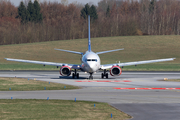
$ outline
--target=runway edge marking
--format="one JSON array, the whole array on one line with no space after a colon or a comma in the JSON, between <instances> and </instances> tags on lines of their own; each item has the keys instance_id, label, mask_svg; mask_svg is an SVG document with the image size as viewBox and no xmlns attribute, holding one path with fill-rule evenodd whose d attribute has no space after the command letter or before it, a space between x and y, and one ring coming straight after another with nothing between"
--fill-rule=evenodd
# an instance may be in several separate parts
<instances>
[{"instance_id":1,"label":"runway edge marking","mask_svg":"<svg viewBox=\"0 0 180 120\"><path fill-rule=\"evenodd\" d=\"M128 80L77 80L79 81L74 81L77 82L132 82Z\"/></svg>"},{"instance_id":2,"label":"runway edge marking","mask_svg":"<svg viewBox=\"0 0 180 120\"><path fill-rule=\"evenodd\" d=\"M180 88L114 88L112 89L123 90L180 90Z\"/></svg>"}]
</instances>

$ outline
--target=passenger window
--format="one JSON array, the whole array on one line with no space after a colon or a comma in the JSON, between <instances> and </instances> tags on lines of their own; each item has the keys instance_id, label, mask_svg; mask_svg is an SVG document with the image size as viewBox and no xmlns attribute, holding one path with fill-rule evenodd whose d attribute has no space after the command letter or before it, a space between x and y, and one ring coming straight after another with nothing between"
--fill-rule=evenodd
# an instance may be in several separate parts
<instances>
[{"instance_id":1,"label":"passenger window","mask_svg":"<svg viewBox=\"0 0 180 120\"><path fill-rule=\"evenodd\" d=\"M87 61L91 61L91 59L87 59Z\"/></svg>"}]
</instances>

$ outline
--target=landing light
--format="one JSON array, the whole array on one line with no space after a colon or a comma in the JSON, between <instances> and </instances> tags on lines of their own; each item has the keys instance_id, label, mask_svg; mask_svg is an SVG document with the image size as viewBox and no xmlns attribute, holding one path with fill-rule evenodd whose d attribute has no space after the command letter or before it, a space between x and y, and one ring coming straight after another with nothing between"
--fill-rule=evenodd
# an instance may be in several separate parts
<instances>
[{"instance_id":1,"label":"landing light","mask_svg":"<svg viewBox=\"0 0 180 120\"><path fill-rule=\"evenodd\" d=\"M86 71L85 73L87 73Z\"/></svg>"}]
</instances>

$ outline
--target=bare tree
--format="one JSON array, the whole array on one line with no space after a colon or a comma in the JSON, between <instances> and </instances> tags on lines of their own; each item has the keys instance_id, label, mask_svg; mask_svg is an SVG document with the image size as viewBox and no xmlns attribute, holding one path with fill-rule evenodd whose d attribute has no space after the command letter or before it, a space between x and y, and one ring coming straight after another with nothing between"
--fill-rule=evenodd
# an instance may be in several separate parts
<instances>
[{"instance_id":1,"label":"bare tree","mask_svg":"<svg viewBox=\"0 0 180 120\"><path fill-rule=\"evenodd\" d=\"M66 7L68 4L68 0L61 0L61 4L65 5Z\"/></svg>"}]
</instances>

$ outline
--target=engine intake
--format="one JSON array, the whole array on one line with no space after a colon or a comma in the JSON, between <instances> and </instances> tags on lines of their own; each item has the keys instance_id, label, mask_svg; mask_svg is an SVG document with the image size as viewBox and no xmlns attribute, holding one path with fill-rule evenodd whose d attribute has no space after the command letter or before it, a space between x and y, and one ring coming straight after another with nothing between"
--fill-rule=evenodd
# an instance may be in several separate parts
<instances>
[{"instance_id":1,"label":"engine intake","mask_svg":"<svg viewBox=\"0 0 180 120\"><path fill-rule=\"evenodd\" d=\"M120 67L118 66L113 66L110 70L111 77L112 76L117 76L121 75L122 71Z\"/></svg>"},{"instance_id":2,"label":"engine intake","mask_svg":"<svg viewBox=\"0 0 180 120\"><path fill-rule=\"evenodd\" d=\"M71 68L68 66L64 66L62 67L61 67L60 71L60 75L65 76L70 76L71 74Z\"/></svg>"}]
</instances>

